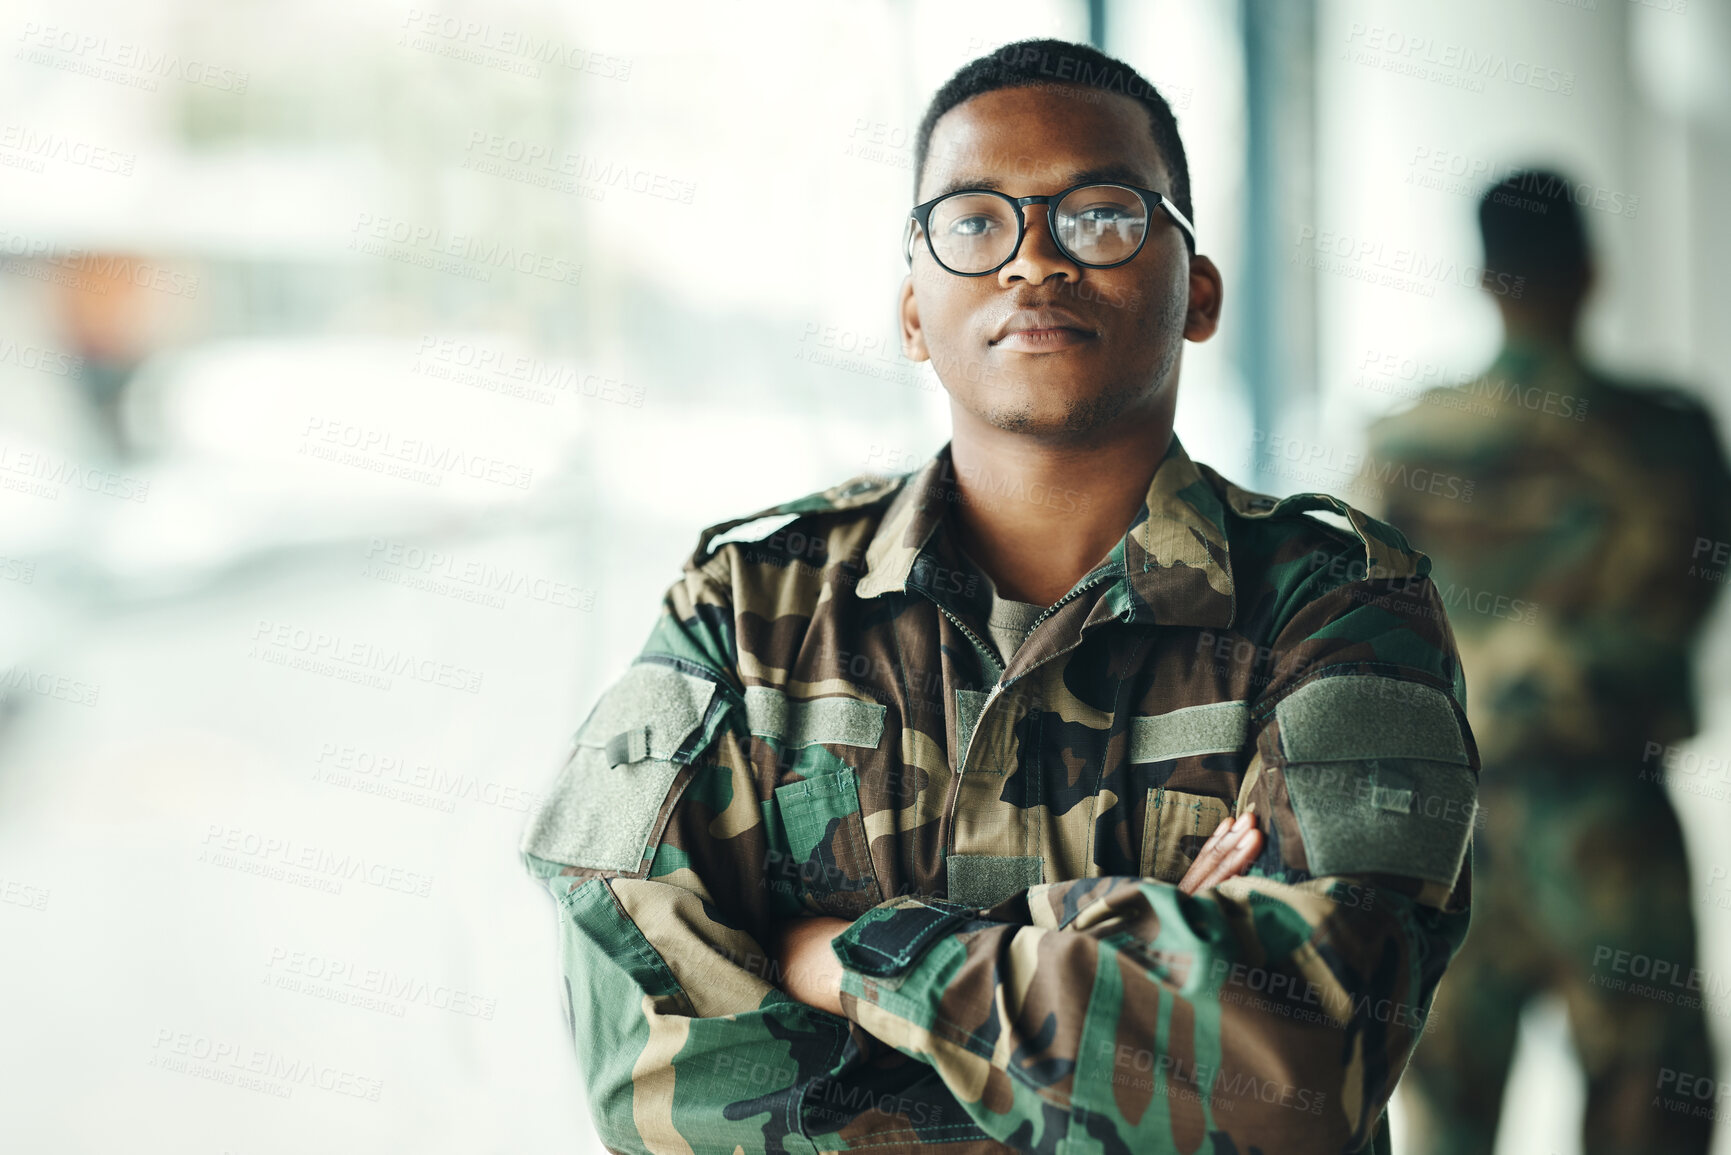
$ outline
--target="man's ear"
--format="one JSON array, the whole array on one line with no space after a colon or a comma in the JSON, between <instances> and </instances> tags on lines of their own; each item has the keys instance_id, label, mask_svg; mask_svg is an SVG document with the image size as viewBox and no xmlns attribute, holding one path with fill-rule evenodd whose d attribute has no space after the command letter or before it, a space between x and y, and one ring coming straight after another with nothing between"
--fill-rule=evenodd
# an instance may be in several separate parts
<instances>
[{"instance_id":1,"label":"man's ear","mask_svg":"<svg viewBox=\"0 0 1731 1155\"><path fill-rule=\"evenodd\" d=\"M1188 280L1189 294L1183 336L1189 341L1200 342L1208 339L1217 331L1222 307L1223 285L1220 271L1208 257L1199 255L1191 258Z\"/></svg>"},{"instance_id":2,"label":"man's ear","mask_svg":"<svg viewBox=\"0 0 1731 1155\"><path fill-rule=\"evenodd\" d=\"M924 340L911 274L904 279L900 294L898 308L900 321L903 353L911 361L917 362L930 360L930 355Z\"/></svg>"}]
</instances>

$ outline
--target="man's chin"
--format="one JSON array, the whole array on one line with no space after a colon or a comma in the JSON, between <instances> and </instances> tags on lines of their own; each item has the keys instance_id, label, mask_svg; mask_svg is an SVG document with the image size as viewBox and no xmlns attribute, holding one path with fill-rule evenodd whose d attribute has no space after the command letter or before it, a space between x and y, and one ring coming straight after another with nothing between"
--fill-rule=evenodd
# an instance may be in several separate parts
<instances>
[{"instance_id":1,"label":"man's chin","mask_svg":"<svg viewBox=\"0 0 1731 1155\"><path fill-rule=\"evenodd\" d=\"M984 416L987 423L1000 430L1034 436L1070 436L1092 432L1110 421L1122 409L1107 398L1091 392L1081 391L1056 398L1051 389L1032 389L1012 397L988 398Z\"/></svg>"}]
</instances>

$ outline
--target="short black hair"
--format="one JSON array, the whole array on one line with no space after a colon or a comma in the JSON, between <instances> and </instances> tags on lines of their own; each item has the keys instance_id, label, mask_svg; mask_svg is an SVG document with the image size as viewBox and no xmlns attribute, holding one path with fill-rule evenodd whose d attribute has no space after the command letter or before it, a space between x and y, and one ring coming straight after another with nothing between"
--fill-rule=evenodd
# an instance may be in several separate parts
<instances>
[{"instance_id":1,"label":"short black hair","mask_svg":"<svg viewBox=\"0 0 1731 1155\"><path fill-rule=\"evenodd\" d=\"M1062 86L1088 93L1096 90L1124 95L1142 104L1148 110L1152 137L1173 181L1169 194L1176 207L1194 224L1195 220L1185 153L1171 107L1154 86L1128 65L1089 46L1055 39L1030 39L1007 44L962 66L933 96L919 126L915 144L914 184L916 198L927 158L931 134L939 117L974 96L1001 89L1043 86Z\"/></svg>"},{"instance_id":2,"label":"short black hair","mask_svg":"<svg viewBox=\"0 0 1731 1155\"><path fill-rule=\"evenodd\" d=\"M1590 265L1590 250L1584 222L1575 202L1575 183L1554 170L1532 169L1513 172L1482 195L1477 212L1485 250L1485 267L1526 278L1529 284L1542 288L1561 288L1580 277Z\"/></svg>"}]
</instances>

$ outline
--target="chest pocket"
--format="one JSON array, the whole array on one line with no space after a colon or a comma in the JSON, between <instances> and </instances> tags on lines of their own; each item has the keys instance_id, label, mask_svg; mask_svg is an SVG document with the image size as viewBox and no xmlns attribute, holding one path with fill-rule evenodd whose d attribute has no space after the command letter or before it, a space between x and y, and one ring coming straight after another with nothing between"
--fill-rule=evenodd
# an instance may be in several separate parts
<instances>
[{"instance_id":1,"label":"chest pocket","mask_svg":"<svg viewBox=\"0 0 1731 1155\"><path fill-rule=\"evenodd\" d=\"M1207 793L1180 790L1161 785L1148 788L1139 865L1139 875L1171 883L1179 881L1222 819L1232 817L1233 802ZM1129 758L1130 763L1171 763L1179 759L1240 752L1248 741L1249 719L1248 702L1230 701L1182 708L1159 715L1137 716L1131 719Z\"/></svg>"},{"instance_id":2,"label":"chest pocket","mask_svg":"<svg viewBox=\"0 0 1731 1155\"><path fill-rule=\"evenodd\" d=\"M775 688L749 687L744 696L749 730L772 746L795 779L775 787L774 794L783 847L771 849L766 871L769 886L799 899L810 910L839 917L856 918L885 900L871 860L860 802L857 771L828 747L837 746L876 749L881 743L886 707L846 696L795 700Z\"/></svg>"},{"instance_id":3,"label":"chest pocket","mask_svg":"<svg viewBox=\"0 0 1731 1155\"><path fill-rule=\"evenodd\" d=\"M1148 791L1146 819L1139 869L1140 875L1171 883L1177 883L1189 868L1201 848L1223 818L1231 817L1231 806L1225 799L1156 787Z\"/></svg>"}]
</instances>

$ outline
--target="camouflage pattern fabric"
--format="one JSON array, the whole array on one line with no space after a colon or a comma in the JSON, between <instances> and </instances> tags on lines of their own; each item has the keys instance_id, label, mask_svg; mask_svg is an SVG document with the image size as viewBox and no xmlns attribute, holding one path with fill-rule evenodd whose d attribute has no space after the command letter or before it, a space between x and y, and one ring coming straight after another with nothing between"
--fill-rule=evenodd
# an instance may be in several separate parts
<instances>
[{"instance_id":1,"label":"camouflage pattern fabric","mask_svg":"<svg viewBox=\"0 0 1731 1155\"><path fill-rule=\"evenodd\" d=\"M1715 1087L1713 1050L1700 1010L1712 986L1689 978L1696 948L1688 873L1675 811L1656 782L1615 790L1582 789L1579 778L1544 765L1504 767L1524 778L1512 789L1486 781L1481 797L1487 819L1474 842L1475 897L1472 932L1442 983L1426 1033L1403 1082L1416 1108L1411 1151L1425 1155L1491 1155L1522 1010L1531 998L1548 990L1562 996L1586 1082L1582 1151L1592 1155L1676 1155L1709 1152L1714 1101L1691 1094L1701 1079Z\"/></svg>"},{"instance_id":2,"label":"camouflage pattern fabric","mask_svg":"<svg viewBox=\"0 0 1731 1155\"><path fill-rule=\"evenodd\" d=\"M1439 978L1467 932L1478 761L1452 636L1426 561L1397 532L1330 497L1251 495L1190 460L1175 437L1129 530L1095 569L1043 613L1005 668L986 631L990 589L957 547L949 513L961 497L947 445L913 474L856 480L704 531L636 663L598 700L521 847L526 865L557 897L569 1018L596 1125L610 1151L655 1152L1003 1151L1281 1153L1388 1151L1386 1105L1424 1025ZM765 948L778 921L818 913L856 920L833 944L844 968L842 1017L792 1000ZM1252 805L1267 842L1248 874L1191 897L1174 886L1217 821Z\"/></svg>"},{"instance_id":3,"label":"camouflage pattern fabric","mask_svg":"<svg viewBox=\"0 0 1731 1155\"><path fill-rule=\"evenodd\" d=\"M1372 427L1371 453L1389 463L1463 477L1475 483L1471 505L1396 486L1381 511L1435 557L1435 577L1456 627L1470 690L1472 723L1483 757L1483 823L1472 851L1478 895L1471 936L1442 988L1434 1017L1406 1082L1415 1099L1419 1152L1492 1152L1520 1011L1539 992L1561 993L1588 1082L1583 1149L1591 1154L1707 1152L1712 1121L1677 1094L1677 1079L1714 1081L1714 1066L1699 992L1633 980L1627 959L1689 975L1696 959L1692 898L1682 836L1655 756L1696 731L1691 645L1725 574L1711 556L1731 539L1731 479L1706 412L1682 395L1612 382L1556 349L1513 343L1479 379L1423 395L1415 407Z\"/></svg>"},{"instance_id":4,"label":"camouflage pattern fabric","mask_svg":"<svg viewBox=\"0 0 1731 1155\"><path fill-rule=\"evenodd\" d=\"M1376 423L1370 431L1371 455L1409 467L1407 476L1457 476L1475 484L1470 503L1416 486L1387 486L1379 514L1403 529L1430 555L1469 671L1475 732L1487 765L1513 759L1548 760L1577 756L1597 761L1638 758L1648 741L1671 742L1695 733L1697 722L1691 674L1692 643L1713 600L1726 584L1723 543L1731 539L1731 477L1708 415L1699 404L1673 391L1631 388L1594 373L1573 357L1536 345L1511 344L1482 376L1458 387L1428 391L1411 410Z\"/></svg>"}]
</instances>

